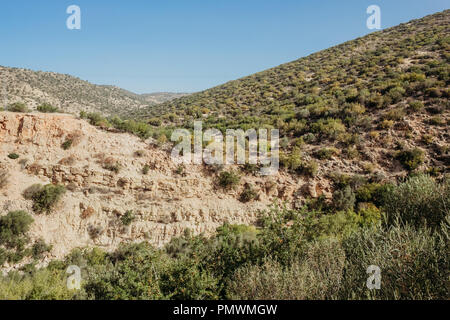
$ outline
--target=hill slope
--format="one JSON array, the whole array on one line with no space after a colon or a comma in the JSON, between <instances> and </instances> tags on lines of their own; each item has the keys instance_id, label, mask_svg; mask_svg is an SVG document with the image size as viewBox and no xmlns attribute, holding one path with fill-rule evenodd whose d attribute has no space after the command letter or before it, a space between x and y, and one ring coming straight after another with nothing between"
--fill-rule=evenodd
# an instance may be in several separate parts
<instances>
[{"instance_id":1,"label":"hill slope","mask_svg":"<svg viewBox=\"0 0 450 320\"><path fill-rule=\"evenodd\" d=\"M167 125L191 127L194 119L204 118L204 127L215 127L220 129L274 127L279 129L282 137L281 149L284 153L282 163L292 171L299 172L308 171L309 161L315 158L319 163L319 169L325 166L331 167L330 160L346 164L349 171L370 173L379 166L392 172L401 169L393 158L400 159L406 169L415 169L416 165L408 166L406 158L417 152L420 164L424 158L429 170L449 170L449 113L450 9L442 12L357 39L278 67L201 92L146 109L142 117L152 117L151 123L159 123L153 118L158 117Z\"/></svg>"},{"instance_id":2,"label":"hill slope","mask_svg":"<svg viewBox=\"0 0 450 320\"><path fill-rule=\"evenodd\" d=\"M132 112L148 106L163 102L169 101L178 97L184 96L187 94L169 93L155 93L140 95L114 86L100 85L96 85L72 76L50 72L33 71L25 69L4 67L0 66L0 92L2 95L0 98L0 105L4 104L3 87L5 82L8 96L8 104L16 102L25 102L30 109L35 109L39 104L48 103L57 107L66 112L77 114L82 110L89 112L99 112L106 115L126 115Z\"/></svg>"}]
</instances>

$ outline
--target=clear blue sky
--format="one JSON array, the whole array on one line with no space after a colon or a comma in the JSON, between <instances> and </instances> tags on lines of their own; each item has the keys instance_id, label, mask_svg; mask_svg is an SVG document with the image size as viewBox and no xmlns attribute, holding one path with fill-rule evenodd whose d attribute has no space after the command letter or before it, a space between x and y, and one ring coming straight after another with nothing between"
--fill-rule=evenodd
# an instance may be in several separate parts
<instances>
[{"instance_id":1,"label":"clear blue sky","mask_svg":"<svg viewBox=\"0 0 450 320\"><path fill-rule=\"evenodd\" d=\"M0 6L0 65L70 74L97 84L111 84L139 93L162 91L189 92L198 91L290 61L371 32L366 27L366 8L372 4L380 5L382 12L382 29L449 8L450 0L233 0L137 0L129 1L107 0L20 0L8 1L2 0ZM73 4L80 6L82 14L82 29L78 31L66 29L66 8Z\"/></svg>"}]
</instances>

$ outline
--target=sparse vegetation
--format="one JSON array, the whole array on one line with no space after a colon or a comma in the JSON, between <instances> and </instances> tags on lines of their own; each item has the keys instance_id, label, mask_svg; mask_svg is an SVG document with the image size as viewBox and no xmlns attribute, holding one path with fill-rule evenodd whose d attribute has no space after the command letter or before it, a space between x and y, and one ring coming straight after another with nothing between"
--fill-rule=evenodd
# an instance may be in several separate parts
<instances>
[{"instance_id":1,"label":"sparse vegetation","mask_svg":"<svg viewBox=\"0 0 450 320\"><path fill-rule=\"evenodd\" d=\"M254 189L254 187L250 184L246 184L244 187L244 189L240 195L240 196L239 200L244 203L252 201L257 199L258 198L258 194Z\"/></svg>"},{"instance_id":2,"label":"sparse vegetation","mask_svg":"<svg viewBox=\"0 0 450 320\"><path fill-rule=\"evenodd\" d=\"M24 198L33 200L33 210L37 213L44 213L49 214L65 192L64 186L58 185L49 184L44 186L37 184L33 185L24 191Z\"/></svg>"},{"instance_id":3,"label":"sparse vegetation","mask_svg":"<svg viewBox=\"0 0 450 320\"><path fill-rule=\"evenodd\" d=\"M128 210L122 215L120 219L123 225L125 226L129 226L136 218L135 214L132 211Z\"/></svg>"},{"instance_id":4,"label":"sparse vegetation","mask_svg":"<svg viewBox=\"0 0 450 320\"><path fill-rule=\"evenodd\" d=\"M415 149L408 150L404 150L397 153L396 158L396 159L400 161L405 168L409 170L414 170L418 168L424 161L424 153L421 149L417 148L413 148Z\"/></svg>"},{"instance_id":5,"label":"sparse vegetation","mask_svg":"<svg viewBox=\"0 0 450 320\"><path fill-rule=\"evenodd\" d=\"M8 107L8 111L22 113L28 112L29 111L25 103L19 102L15 102L17 103L14 103Z\"/></svg>"},{"instance_id":6,"label":"sparse vegetation","mask_svg":"<svg viewBox=\"0 0 450 320\"><path fill-rule=\"evenodd\" d=\"M61 147L63 148L61 149L67 150L72 146L73 142L71 139L69 139L62 143Z\"/></svg>"},{"instance_id":7,"label":"sparse vegetation","mask_svg":"<svg viewBox=\"0 0 450 320\"><path fill-rule=\"evenodd\" d=\"M233 171L221 171L218 177L218 185L222 188L227 190L235 188L239 183L240 179L239 175Z\"/></svg>"}]
</instances>

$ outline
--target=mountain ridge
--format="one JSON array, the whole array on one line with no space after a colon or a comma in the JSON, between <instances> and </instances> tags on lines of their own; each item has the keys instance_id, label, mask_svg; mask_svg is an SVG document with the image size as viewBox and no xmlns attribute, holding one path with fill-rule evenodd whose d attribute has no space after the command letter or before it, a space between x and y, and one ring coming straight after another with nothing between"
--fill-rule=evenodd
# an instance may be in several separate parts
<instances>
[{"instance_id":1,"label":"mountain ridge","mask_svg":"<svg viewBox=\"0 0 450 320\"><path fill-rule=\"evenodd\" d=\"M97 112L106 115L118 115L125 116L131 112L156 104L168 101L174 98L187 95L184 93L161 93L137 94L128 90L112 85L98 85L71 75L44 71L35 71L30 69L0 66L0 95L0 104L4 103L4 90L6 89L8 105L17 102L23 102L33 111L39 104L50 104L60 109L65 112L77 114L81 111L92 112Z\"/></svg>"}]
</instances>

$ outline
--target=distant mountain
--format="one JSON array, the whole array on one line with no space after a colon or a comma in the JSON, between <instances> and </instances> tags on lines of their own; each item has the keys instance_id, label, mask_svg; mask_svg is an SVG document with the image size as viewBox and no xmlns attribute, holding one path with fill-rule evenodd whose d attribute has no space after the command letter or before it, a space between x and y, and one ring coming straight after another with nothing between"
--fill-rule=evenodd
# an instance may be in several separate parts
<instances>
[{"instance_id":1,"label":"distant mountain","mask_svg":"<svg viewBox=\"0 0 450 320\"><path fill-rule=\"evenodd\" d=\"M157 93L144 94L140 95L145 101L151 104L157 104L166 102L189 95L189 93L181 93L161 92L155 92Z\"/></svg>"},{"instance_id":2,"label":"distant mountain","mask_svg":"<svg viewBox=\"0 0 450 320\"><path fill-rule=\"evenodd\" d=\"M16 68L4 67L0 66L0 106L4 105L4 93L7 92L7 100L8 104L16 102L25 102L30 109L34 109L39 105L43 103L48 103L59 108L65 112L78 114L81 110L89 112L99 112L105 115L121 115L126 116L141 109L161 102L165 102L178 97L184 96L187 94L171 93L157 93L141 95L113 86L105 85L96 85L69 75Z\"/></svg>"}]
</instances>

